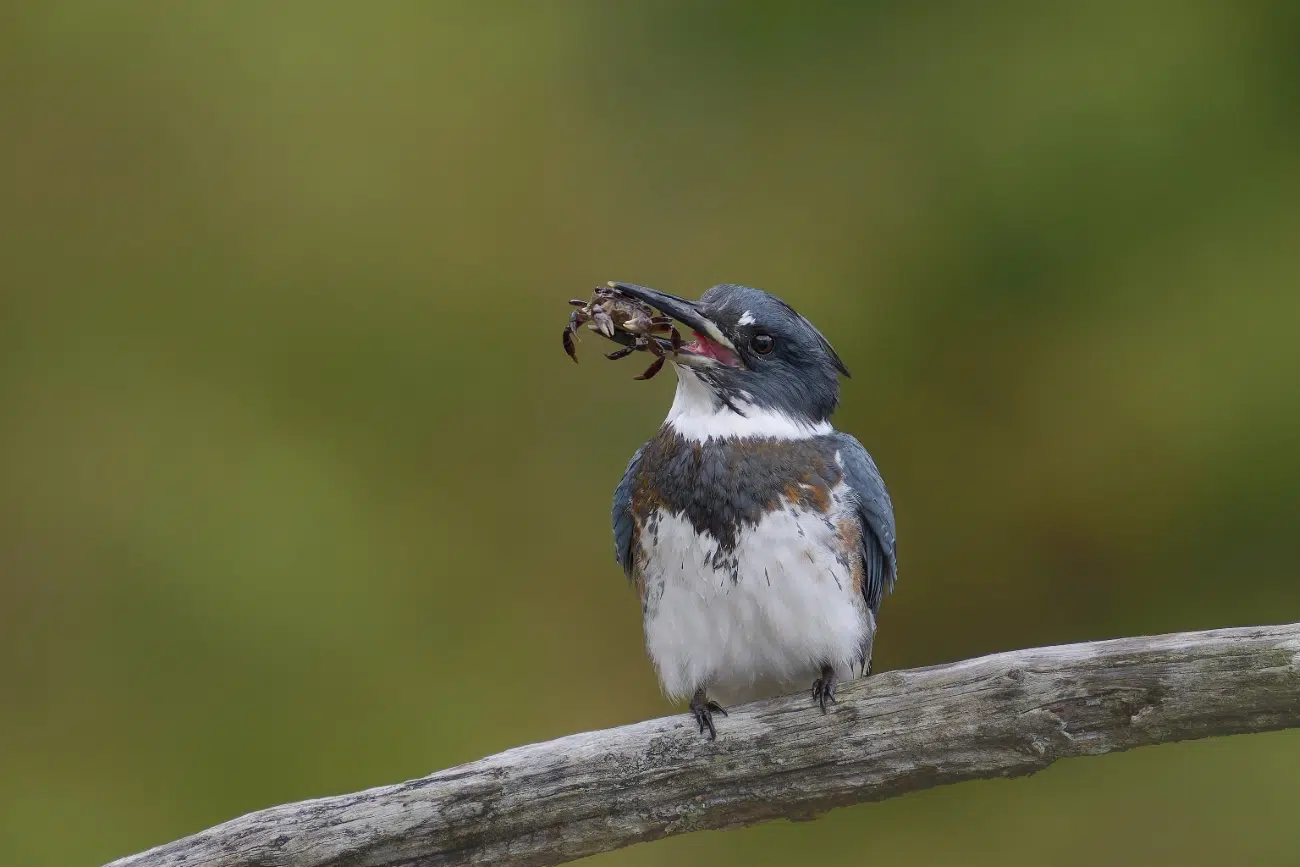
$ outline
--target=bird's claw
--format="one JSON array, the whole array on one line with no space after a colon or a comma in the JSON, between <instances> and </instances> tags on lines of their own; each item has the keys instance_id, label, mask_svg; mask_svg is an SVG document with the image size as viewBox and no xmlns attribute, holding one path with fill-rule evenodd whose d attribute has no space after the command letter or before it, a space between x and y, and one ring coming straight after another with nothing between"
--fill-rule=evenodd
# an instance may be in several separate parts
<instances>
[{"instance_id":1,"label":"bird's claw","mask_svg":"<svg viewBox=\"0 0 1300 867\"><path fill-rule=\"evenodd\" d=\"M834 670L827 666L822 669L822 675L814 681L812 688L812 697L819 705L823 714L827 714L827 703L837 704L835 693L838 682Z\"/></svg>"},{"instance_id":2,"label":"bird's claw","mask_svg":"<svg viewBox=\"0 0 1300 867\"><path fill-rule=\"evenodd\" d=\"M726 709L716 702L709 699L703 689L698 689L692 698L690 704L690 709L699 727L700 734L704 734L707 728L710 740L716 740L716 729L713 719L713 713L721 713L724 717L729 715Z\"/></svg>"}]
</instances>

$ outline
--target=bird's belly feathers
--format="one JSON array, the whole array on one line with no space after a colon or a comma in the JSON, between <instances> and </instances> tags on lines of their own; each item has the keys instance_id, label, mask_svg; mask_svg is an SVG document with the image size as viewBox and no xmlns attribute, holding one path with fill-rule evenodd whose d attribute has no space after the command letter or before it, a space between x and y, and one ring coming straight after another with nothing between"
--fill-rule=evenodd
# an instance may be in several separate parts
<instances>
[{"instance_id":1,"label":"bird's belly feathers","mask_svg":"<svg viewBox=\"0 0 1300 867\"><path fill-rule=\"evenodd\" d=\"M639 541L647 648L665 692L676 699L688 696L701 686L725 704L810 688L825 662L834 666L841 680L852 679L875 624L862 595L854 541L846 542L844 528L850 511L837 497L827 512L787 505L763 516L758 524L741 529L729 551L708 533L699 533L684 516L661 509L651 517Z\"/></svg>"}]
</instances>

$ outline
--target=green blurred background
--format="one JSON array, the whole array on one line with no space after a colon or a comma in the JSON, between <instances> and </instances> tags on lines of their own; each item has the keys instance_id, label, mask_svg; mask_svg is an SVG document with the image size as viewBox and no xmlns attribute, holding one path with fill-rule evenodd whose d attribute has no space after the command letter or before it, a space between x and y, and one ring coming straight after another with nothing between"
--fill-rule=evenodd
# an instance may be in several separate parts
<instances>
[{"instance_id":1,"label":"green blurred background","mask_svg":"<svg viewBox=\"0 0 1300 867\"><path fill-rule=\"evenodd\" d=\"M567 300L610 278L691 294L731 280L775 290L821 326L854 372L837 422L873 450L895 495L903 577L884 610L876 664L883 671L1033 644L1300 619L1296 524L1300 509L1300 7L1293 2L887 3L5 3L0 30L0 864L91 866L270 804L403 780L529 741L671 713L642 651L638 607L612 559L607 505L627 459L664 417L674 377L634 384L640 360L607 365L589 339L575 368L558 345ZM1296 864L1300 854L1300 731L1178 745L1061 764L1031 779L965 784L791 824L677 838L591 859L592 865L853 864Z\"/></svg>"}]
</instances>

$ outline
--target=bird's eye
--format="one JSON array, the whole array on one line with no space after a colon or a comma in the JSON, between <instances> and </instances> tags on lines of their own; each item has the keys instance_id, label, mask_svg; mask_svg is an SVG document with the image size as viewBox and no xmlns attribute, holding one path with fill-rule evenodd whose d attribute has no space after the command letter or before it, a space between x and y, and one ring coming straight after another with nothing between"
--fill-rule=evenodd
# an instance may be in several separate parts
<instances>
[{"instance_id":1,"label":"bird's eye","mask_svg":"<svg viewBox=\"0 0 1300 867\"><path fill-rule=\"evenodd\" d=\"M757 353L761 355L769 354L773 350L775 342L771 335L764 333L755 333L751 339L750 344L751 348Z\"/></svg>"}]
</instances>

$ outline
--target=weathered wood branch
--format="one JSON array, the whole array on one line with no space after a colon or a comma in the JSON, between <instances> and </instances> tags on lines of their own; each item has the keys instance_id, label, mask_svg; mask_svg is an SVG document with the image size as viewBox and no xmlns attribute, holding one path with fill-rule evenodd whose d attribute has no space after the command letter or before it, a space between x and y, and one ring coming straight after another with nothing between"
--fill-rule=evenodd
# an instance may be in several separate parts
<instances>
[{"instance_id":1,"label":"weathered wood branch","mask_svg":"<svg viewBox=\"0 0 1300 867\"><path fill-rule=\"evenodd\" d=\"M778 818L807 818L827 809L970 779L1032 774L1060 758L1099 754L1151 744L1300 726L1300 624L1132 638L1016 651L927 668L883 673L841 688L838 705L823 717L803 694L733 708L713 743L702 740L685 714L521 747L406 783L265 809L114 863L111 867L375 867L382 865L549 865L677 833L737 826Z\"/></svg>"}]
</instances>

